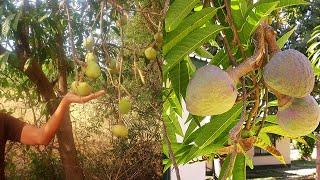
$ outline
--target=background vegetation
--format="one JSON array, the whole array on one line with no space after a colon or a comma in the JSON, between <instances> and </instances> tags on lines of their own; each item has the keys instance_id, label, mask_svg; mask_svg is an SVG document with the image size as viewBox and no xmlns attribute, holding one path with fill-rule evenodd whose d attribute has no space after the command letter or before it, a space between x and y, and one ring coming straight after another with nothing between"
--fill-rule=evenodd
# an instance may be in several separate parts
<instances>
[{"instance_id":1,"label":"background vegetation","mask_svg":"<svg viewBox=\"0 0 320 180\"><path fill-rule=\"evenodd\" d=\"M32 124L39 126L48 119L63 95L67 92L72 81L76 80L80 71L79 61L84 61L85 50L82 44L85 37L92 36L95 41L94 53L98 56L98 61L102 71L102 76L94 81L84 78L95 90L106 89L107 95L100 99L84 105L73 105L70 112L70 116L66 119L55 140L47 147L37 146L33 147L10 143L6 150L6 174L9 179L108 179L159 179L162 173L161 132L161 75L159 66L161 60L150 61L145 58L143 53L145 48L153 44L153 35L161 29L163 1L71 1L18 1L0 1L0 86L1 110L22 118ZM129 129L129 139L123 139L112 136L111 126L123 122ZM121 97L128 97L132 103L132 109L129 114L119 117L118 108L118 102ZM120 73L111 73L108 69L114 61L121 67ZM121 17L127 17L127 22L119 23Z\"/></svg>"}]
</instances>

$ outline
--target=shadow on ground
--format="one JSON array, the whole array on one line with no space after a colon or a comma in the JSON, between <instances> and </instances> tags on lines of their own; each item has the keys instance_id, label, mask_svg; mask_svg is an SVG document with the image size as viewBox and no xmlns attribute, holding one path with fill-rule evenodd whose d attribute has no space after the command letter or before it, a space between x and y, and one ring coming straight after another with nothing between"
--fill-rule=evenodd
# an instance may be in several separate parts
<instances>
[{"instance_id":1,"label":"shadow on ground","mask_svg":"<svg viewBox=\"0 0 320 180\"><path fill-rule=\"evenodd\" d=\"M298 160L294 160L296 161L292 161L290 166L278 167L255 166L253 170L249 169L247 169L247 179L257 180L260 179L266 180L281 179L294 179L301 180L299 179L308 180L315 179L316 166L315 161L315 160L310 161Z\"/></svg>"}]
</instances>

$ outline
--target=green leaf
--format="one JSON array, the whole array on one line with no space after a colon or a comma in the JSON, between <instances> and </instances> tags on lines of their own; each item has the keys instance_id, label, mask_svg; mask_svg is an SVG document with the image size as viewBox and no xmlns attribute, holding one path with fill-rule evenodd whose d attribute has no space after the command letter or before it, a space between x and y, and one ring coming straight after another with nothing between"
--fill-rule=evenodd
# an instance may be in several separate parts
<instances>
[{"instance_id":1,"label":"green leaf","mask_svg":"<svg viewBox=\"0 0 320 180\"><path fill-rule=\"evenodd\" d=\"M274 124L278 124L276 115L268 115L265 120L265 122L273 123ZM261 122L263 118L262 117L257 119L259 120L256 122Z\"/></svg>"},{"instance_id":2,"label":"green leaf","mask_svg":"<svg viewBox=\"0 0 320 180\"><path fill-rule=\"evenodd\" d=\"M173 68L172 69L169 73L169 77L171 81L172 86L175 92L177 97L185 97L186 95L186 91L189 80L191 76L194 72L194 68L192 68L193 65L191 61L190 61L188 56L186 56L183 61L182 61Z\"/></svg>"},{"instance_id":3,"label":"green leaf","mask_svg":"<svg viewBox=\"0 0 320 180\"><path fill-rule=\"evenodd\" d=\"M203 47L202 46L200 47L199 48L195 50L195 52L198 56L210 59L212 59L215 57Z\"/></svg>"},{"instance_id":4,"label":"green leaf","mask_svg":"<svg viewBox=\"0 0 320 180\"><path fill-rule=\"evenodd\" d=\"M199 3L199 0L176 0L170 5L165 21L165 29L168 33L169 32L175 29L181 22L190 12L195 6L195 5Z\"/></svg>"},{"instance_id":5,"label":"green leaf","mask_svg":"<svg viewBox=\"0 0 320 180\"><path fill-rule=\"evenodd\" d=\"M247 7L247 1L245 0L231 0L231 11L232 17L237 28L238 29L240 29L242 25L243 23L244 25L246 15Z\"/></svg>"},{"instance_id":6,"label":"green leaf","mask_svg":"<svg viewBox=\"0 0 320 180\"><path fill-rule=\"evenodd\" d=\"M207 25L209 26L194 31L184 38L174 47L169 51L165 58L166 59L166 63L164 66L164 75L165 75L177 64L186 56L188 55L203 44L211 39L215 38L215 37L218 33L220 31L225 28L225 27L217 25Z\"/></svg>"},{"instance_id":7,"label":"green leaf","mask_svg":"<svg viewBox=\"0 0 320 180\"><path fill-rule=\"evenodd\" d=\"M277 7L277 8L281 8L295 5L307 5L308 3L307 1L301 0L280 0L281 1L280 2ZM271 2L275 2L280 1L278 0L259 0L259 2L255 4L257 4L257 5L262 3Z\"/></svg>"},{"instance_id":8,"label":"green leaf","mask_svg":"<svg viewBox=\"0 0 320 180\"><path fill-rule=\"evenodd\" d=\"M229 164L231 160L231 154L229 154L225 159L221 168L220 175L219 173L219 178L217 179L221 180L226 173L231 172L229 171L231 170L227 169ZM231 174L226 177L228 178Z\"/></svg>"},{"instance_id":9,"label":"green leaf","mask_svg":"<svg viewBox=\"0 0 320 180\"><path fill-rule=\"evenodd\" d=\"M178 27L173 31L169 33L168 34L165 41L166 42L163 47L163 52L165 56L171 48L172 49L179 41L180 41L191 32L205 24L211 18L216 14L217 10L217 8L210 7L202 10L191 15L184 19Z\"/></svg>"},{"instance_id":10,"label":"green leaf","mask_svg":"<svg viewBox=\"0 0 320 180\"><path fill-rule=\"evenodd\" d=\"M247 44L249 41L251 36L258 26L262 20L270 14L276 8L279 3L279 1L275 1L277 2L266 3L262 3L256 6L249 12L247 17L246 18L241 30L239 34L239 37L242 43Z\"/></svg>"},{"instance_id":11,"label":"green leaf","mask_svg":"<svg viewBox=\"0 0 320 180\"><path fill-rule=\"evenodd\" d=\"M272 145L267 142L263 141L263 139L259 138L258 136L257 139L255 143L253 144L256 146L262 149L263 149L268 152L280 161L281 163L286 164L285 160L281 153Z\"/></svg>"},{"instance_id":12,"label":"green leaf","mask_svg":"<svg viewBox=\"0 0 320 180\"><path fill-rule=\"evenodd\" d=\"M4 21L2 25L2 35L5 37L9 36L8 35L8 33L10 29L11 22L14 18L16 14L12 14L8 16Z\"/></svg>"},{"instance_id":13,"label":"green leaf","mask_svg":"<svg viewBox=\"0 0 320 180\"><path fill-rule=\"evenodd\" d=\"M258 136L258 138L262 140L262 142L264 142L266 144L271 145L271 141L269 135L267 133L261 132L260 132Z\"/></svg>"},{"instance_id":14,"label":"green leaf","mask_svg":"<svg viewBox=\"0 0 320 180\"><path fill-rule=\"evenodd\" d=\"M38 20L39 23L43 22L44 20L50 17L51 13L50 11L49 13L47 13L40 18Z\"/></svg>"},{"instance_id":15,"label":"green leaf","mask_svg":"<svg viewBox=\"0 0 320 180\"><path fill-rule=\"evenodd\" d=\"M261 132L270 133L279 135L290 138L290 139L294 139L299 142L304 143L306 143L304 139L300 137L293 137L293 136L289 134L285 131L278 125L268 125L270 126L266 126L261 129Z\"/></svg>"},{"instance_id":16,"label":"green leaf","mask_svg":"<svg viewBox=\"0 0 320 180\"><path fill-rule=\"evenodd\" d=\"M223 114L215 116L213 116L209 123L208 123L204 125L200 128L195 131L194 134L196 134L196 137L194 141L196 145L197 145L201 148L202 148L208 145L214 141L221 134L231 123L235 121L240 114L242 109L242 103L237 103L239 104L234 105L234 107L227 112Z\"/></svg>"},{"instance_id":17,"label":"green leaf","mask_svg":"<svg viewBox=\"0 0 320 180\"><path fill-rule=\"evenodd\" d=\"M246 159L244 154L240 153L238 154L237 154L234 165L233 172L233 177L237 179L238 180L246 180Z\"/></svg>"},{"instance_id":18,"label":"green leaf","mask_svg":"<svg viewBox=\"0 0 320 180\"><path fill-rule=\"evenodd\" d=\"M293 33L297 28L297 24L296 26L286 33L280 38L277 40L277 44L279 48L282 48L288 40Z\"/></svg>"}]
</instances>

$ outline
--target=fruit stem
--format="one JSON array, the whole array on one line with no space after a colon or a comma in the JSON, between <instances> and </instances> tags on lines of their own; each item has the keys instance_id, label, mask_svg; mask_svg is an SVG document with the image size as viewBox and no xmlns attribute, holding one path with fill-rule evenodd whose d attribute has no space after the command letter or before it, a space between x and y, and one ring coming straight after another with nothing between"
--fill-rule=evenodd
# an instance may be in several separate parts
<instances>
[{"instance_id":1,"label":"fruit stem","mask_svg":"<svg viewBox=\"0 0 320 180\"><path fill-rule=\"evenodd\" d=\"M270 53L271 58L275 53L276 53L280 51L280 49L277 44L276 39L276 33L270 26L266 25L265 27L264 25L265 33L265 41L266 41L268 46L268 50Z\"/></svg>"},{"instance_id":2,"label":"fruit stem","mask_svg":"<svg viewBox=\"0 0 320 180\"><path fill-rule=\"evenodd\" d=\"M250 57L246 59L240 64L237 67L228 69L227 71L230 76L233 80L236 85L238 83L240 78L250 72L254 70L259 68L261 66L263 57L265 51L264 30L262 26L259 26L256 31L256 35L257 43L256 45L254 54Z\"/></svg>"}]
</instances>

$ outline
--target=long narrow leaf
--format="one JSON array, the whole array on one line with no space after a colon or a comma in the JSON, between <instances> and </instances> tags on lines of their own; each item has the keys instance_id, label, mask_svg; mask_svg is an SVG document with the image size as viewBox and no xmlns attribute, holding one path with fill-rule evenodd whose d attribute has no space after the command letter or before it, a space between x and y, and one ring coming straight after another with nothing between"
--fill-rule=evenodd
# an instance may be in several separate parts
<instances>
[{"instance_id":1,"label":"long narrow leaf","mask_svg":"<svg viewBox=\"0 0 320 180\"><path fill-rule=\"evenodd\" d=\"M169 11L168 9L167 15L165 21L165 29L168 33L169 32L175 29L185 17L186 17L199 1L200 0L175 0L170 6Z\"/></svg>"},{"instance_id":2,"label":"long narrow leaf","mask_svg":"<svg viewBox=\"0 0 320 180\"><path fill-rule=\"evenodd\" d=\"M194 50L198 48L204 43L214 38L218 33L220 31L225 28L225 27L217 25L207 25L209 26L194 31L184 38L175 46L169 51L165 58L166 59L166 63L164 66L164 75L165 75L177 64L187 55L194 51Z\"/></svg>"},{"instance_id":3,"label":"long narrow leaf","mask_svg":"<svg viewBox=\"0 0 320 180\"><path fill-rule=\"evenodd\" d=\"M166 42L163 47L163 52L165 56L172 47L173 47L180 41L189 34L189 33L205 24L206 22L216 14L217 10L217 8L210 7L202 10L191 15L183 20L179 26L173 31L169 33L168 34L165 41Z\"/></svg>"}]
</instances>

